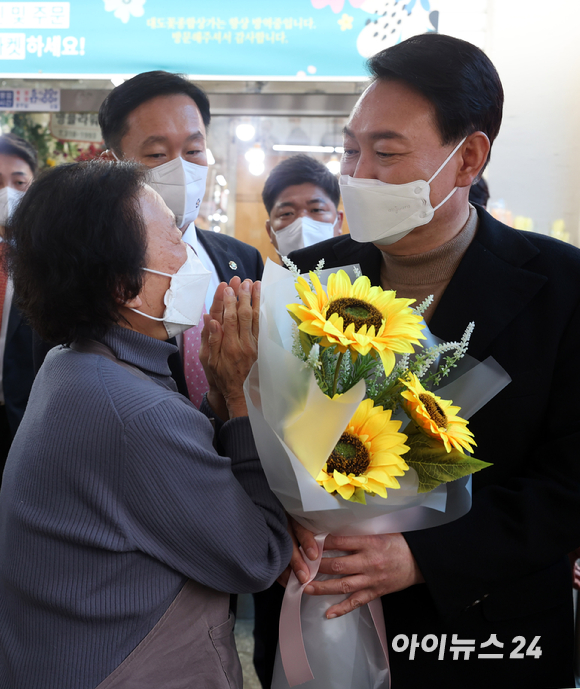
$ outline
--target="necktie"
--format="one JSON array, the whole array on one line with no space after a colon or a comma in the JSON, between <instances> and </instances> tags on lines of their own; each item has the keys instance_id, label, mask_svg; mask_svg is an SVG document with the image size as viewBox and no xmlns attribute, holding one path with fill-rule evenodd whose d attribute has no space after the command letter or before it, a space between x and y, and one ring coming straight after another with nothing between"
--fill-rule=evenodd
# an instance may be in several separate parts
<instances>
[{"instance_id":1,"label":"necktie","mask_svg":"<svg viewBox=\"0 0 580 689\"><path fill-rule=\"evenodd\" d=\"M4 253L5 247L4 242L0 242L0 327L2 322L2 317L7 286L8 278L8 274L5 267L4 262Z\"/></svg>"},{"instance_id":2,"label":"necktie","mask_svg":"<svg viewBox=\"0 0 580 689\"><path fill-rule=\"evenodd\" d=\"M202 316L198 325L191 328L184 332L183 337L183 352L184 372L189 395L191 401L195 406L199 408L204 394L209 388L207 380L201 363L199 359L199 352L201 344L201 334L204 323ZM203 313L207 313L204 306Z\"/></svg>"}]
</instances>

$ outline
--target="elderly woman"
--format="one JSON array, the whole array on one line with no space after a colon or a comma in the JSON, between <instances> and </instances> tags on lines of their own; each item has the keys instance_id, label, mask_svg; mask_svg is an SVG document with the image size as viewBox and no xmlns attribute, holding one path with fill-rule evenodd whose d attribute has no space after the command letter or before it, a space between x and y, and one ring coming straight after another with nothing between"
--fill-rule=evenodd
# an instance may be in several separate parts
<instances>
[{"instance_id":1,"label":"elderly woman","mask_svg":"<svg viewBox=\"0 0 580 689\"><path fill-rule=\"evenodd\" d=\"M241 687L241 672L233 638L233 618L229 614L229 592L254 592L268 587L288 564L291 548L282 508L269 490L253 442L241 386L255 357L259 284L220 285L204 335L205 359L209 359L210 405L230 419L213 427L207 416L215 416L206 399L201 412L176 391L166 360L176 348L165 341L170 334L190 326L199 316L207 281L194 252L182 242L174 217L158 194L144 184L143 173L134 164L93 162L57 167L36 181L21 202L8 228L14 281L22 309L43 338L63 344L50 352L36 379L31 398L8 459L0 499L0 686L15 689L212 688Z\"/></svg>"}]
</instances>

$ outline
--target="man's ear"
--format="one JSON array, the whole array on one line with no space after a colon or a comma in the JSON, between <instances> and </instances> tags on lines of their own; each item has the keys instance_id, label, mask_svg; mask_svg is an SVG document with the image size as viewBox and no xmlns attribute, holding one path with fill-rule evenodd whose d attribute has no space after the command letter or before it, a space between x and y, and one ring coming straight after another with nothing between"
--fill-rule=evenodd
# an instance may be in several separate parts
<instances>
[{"instance_id":1,"label":"man's ear","mask_svg":"<svg viewBox=\"0 0 580 689\"><path fill-rule=\"evenodd\" d=\"M491 145L487 136L484 132L478 131L469 135L461 148L462 164L458 172L455 184L458 187L470 187L479 174L486 162L488 157Z\"/></svg>"},{"instance_id":2,"label":"man's ear","mask_svg":"<svg viewBox=\"0 0 580 689\"><path fill-rule=\"evenodd\" d=\"M338 211L337 212L337 216L336 223L334 227L334 236L338 236L342 234L342 228L344 217L344 212L340 210Z\"/></svg>"},{"instance_id":3,"label":"man's ear","mask_svg":"<svg viewBox=\"0 0 580 689\"><path fill-rule=\"evenodd\" d=\"M265 227L270 241L275 247L276 245L273 240L273 232L274 232L271 228L270 220L268 218L265 223Z\"/></svg>"}]
</instances>

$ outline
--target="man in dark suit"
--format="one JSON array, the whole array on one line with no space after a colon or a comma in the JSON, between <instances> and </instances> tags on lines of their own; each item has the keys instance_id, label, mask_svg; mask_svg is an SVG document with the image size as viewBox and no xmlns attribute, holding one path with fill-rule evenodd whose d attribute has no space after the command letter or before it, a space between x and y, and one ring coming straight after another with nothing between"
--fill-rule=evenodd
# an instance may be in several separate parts
<instances>
[{"instance_id":1,"label":"man in dark suit","mask_svg":"<svg viewBox=\"0 0 580 689\"><path fill-rule=\"evenodd\" d=\"M27 141L13 134L0 135L0 359L1 363L0 380L0 479L11 443L24 413L34 378L34 370L32 360L32 332L14 302L12 284L3 261L2 238L4 234L4 226L16 203L29 186L37 169L37 155L35 150Z\"/></svg>"},{"instance_id":2,"label":"man in dark suit","mask_svg":"<svg viewBox=\"0 0 580 689\"><path fill-rule=\"evenodd\" d=\"M349 593L345 602L328 607L327 617L339 616L381 595L388 634L393 686L398 689L435 688L573 687L573 617L570 568L566 554L580 544L580 418L576 391L580 383L580 368L575 364L580 338L580 250L548 237L516 231L494 220L483 208L469 206L469 189L486 164L501 121L503 94L500 79L488 58L473 45L447 36L426 33L381 52L369 60L373 81L358 102L346 127L341 188L351 236L338 237L289 255L302 271L311 270L322 257L327 269L357 262L373 284L419 300L431 293L436 297L426 316L433 333L444 340L459 340L468 321L476 321L468 353L480 360L493 355L513 381L469 421L477 442L476 456L494 465L473 476L473 503L469 514L449 524L424 531L363 537L328 538L324 547L348 553L344 557L324 559L320 570L340 577L306 587L307 594ZM317 548L309 532L296 525L296 535L306 550ZM292 563L300 579L306 567L296 551Z\"/></svg>"},{"instance_id":3,"label":"man in dark suit","mask_svg":"<svg viewBox=\"0 0 580 689\"><path fill-rule=\"evenodd\" d=\"M107 97L99 110L99 121L105 143L111 156L119 160L137 160L151 169L150 185L159 192L175 215L184 240L192 246L205 268L213 272L206 299L206 309L208 313L217 285L222 281L229 283L232 278L260 280L264 264L257 249L226 235L197 229L194 223L204 194L208 165L206 150L206 130L210 122L210 106L207 96L200 88L178 75L160 71L141 73L118 86ZM170 359L173 375L181 391L186 394L198 405L207 385L198 357L199 337L203 322L197 327L191 329L179 337L181 356L176 355Z\"/></svg>"}]
</instances>

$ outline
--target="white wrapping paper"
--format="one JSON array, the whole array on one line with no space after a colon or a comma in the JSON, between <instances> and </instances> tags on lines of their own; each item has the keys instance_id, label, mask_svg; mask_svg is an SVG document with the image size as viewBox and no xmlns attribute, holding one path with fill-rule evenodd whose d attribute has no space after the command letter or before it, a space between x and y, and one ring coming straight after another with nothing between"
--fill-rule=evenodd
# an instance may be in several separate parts
<instances>
[{"instance_id":1,"label":"white wrapping paper","mask_svg":"<svg viewBox=\"0 0 580 689\"><path fill-rule=\"evenodd\" d=\"M293 322L285 306L298 300L293 275L268 260L263 276L258 359L244 385L249 415L260 458L270 486L290 515L313 532L346 535L358 535L405 532L440 525L461 517L471 506L471 476L441 486L428 493L417 494L417 474L411 468L400 480L400 490L388 489L388 499L366 495L366 506L329 495L315 480L365 394L364 380L338 399L331 400L321 392L311 371L291 353ZM388 686L388 671L383 653L367 606L334 620L327 620L324 615L327 609L345 596L304 596L301 603L302 628L307 655L315 678L303 685L309 689L375 689ZM468 371L448 385L437 389L437 395L462 407L462 417L467 419L510 382L509 376L491 359L481 364L467 358L462 361L462 369ZM272 689L285 689L289 686L278 656ZM329 273L338 271L322 271L321 280L324 287ZM434 343L429 332L427 346Z\"/></svg>"}]
</instances>

